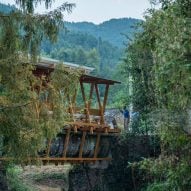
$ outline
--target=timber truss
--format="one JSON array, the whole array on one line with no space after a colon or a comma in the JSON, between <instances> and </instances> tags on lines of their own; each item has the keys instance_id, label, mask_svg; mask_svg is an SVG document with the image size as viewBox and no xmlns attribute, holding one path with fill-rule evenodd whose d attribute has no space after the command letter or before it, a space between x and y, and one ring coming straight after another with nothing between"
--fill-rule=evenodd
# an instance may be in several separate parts
<instances>
[{"instance_id":1,"label":"timber truss","mask_svg":"<svg viewBox=\"0 0 191 191\"><path fill-rule=\"evenodd\" d=\"M119 135L120 131L117 127L117 125L114 120L109 122L108 122L104 116L104 112L105 113L108 96L110 86L120 82L96 77L88 75L82 75L79 80L80 90L82 96L83 102L83 106L78 107L76 102L77 96L77 88L75 91L74 95L70 96L70 95L67 96L69 107L68 111L71 117L71 121L66 123L65 127L63 129L54 140L47 141L47 145L45 151L39 153L39 157L34 159L44 162L44 164L49 163L62 164L65 162L73 163L92 162L107 160L111 160L110 153L111 137ZM34 75L42 75L46 74L47 76L54 70L53 67L43 66L37 66ZM89 85L89 92L87 97L87 89L85 93L85 86ZM96 102L97 108L93 108L92 103L93 97L94 95L94 107ZM102 98L100 95L100 85L102 88ZM8 160L5 158L1 158L0 160Z\"/></svg>"}]
</instances>

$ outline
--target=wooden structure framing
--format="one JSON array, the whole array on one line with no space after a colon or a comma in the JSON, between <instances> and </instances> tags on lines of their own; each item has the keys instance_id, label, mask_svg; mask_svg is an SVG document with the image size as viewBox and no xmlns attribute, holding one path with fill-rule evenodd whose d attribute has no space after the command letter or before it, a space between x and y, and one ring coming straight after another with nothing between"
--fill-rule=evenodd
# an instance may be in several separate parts
<instances>
[{"instance_id":1,"label":"wooden structure framing","mask_svg":"<svg viewBox=\"0 0 191 191\"><path fill-rule=\"evenodd\" d=\"M47 141L47 147L45 156L40 156L34 160L39 160L43 162L43 163L52 162L56 164L65 162L74 163L91 162L107 160L112 160L107 156L101 156L100 151L104 144L101 145L102 139L108 140L109 142L109 137L118 135L121 131L117 127L113 127L106 122L104 115L106 107L108 96L110 86L120 82L97 77L89 75L87 71L79 78L79 83L84 106L78 108L76 101L77 93L77 89L73 96L68 95L67 98L70 105L68 111L70 114L72 121L68 122L64 129L64 133L60 134L61 140L60 144L63 148L59 156L50 156L52 140ZM49 76L52 71L54 71L54 64L45 65L47 64L38 64L34 73L36 76L43 75ZM77 154L74 156L68 156L68 150L70 150L70 144L73 135L80 136L80 142L77 147ZM87 139L93 144L93 148L88 151L92 153L87 156L84 156L85 145L87 148ZM93 94L97 101L97 108L92 108L92 104ZM103 96L100 96L100 91L99 87L100 85L105 88L102 92ZM89 84L89 93L85 92L85 84ZM76 115L80 115L80 119L77 119ZM2 158L0 160L7 160ZM90 68L86 68L87 70Z\"/></svg>"}]
</instances>

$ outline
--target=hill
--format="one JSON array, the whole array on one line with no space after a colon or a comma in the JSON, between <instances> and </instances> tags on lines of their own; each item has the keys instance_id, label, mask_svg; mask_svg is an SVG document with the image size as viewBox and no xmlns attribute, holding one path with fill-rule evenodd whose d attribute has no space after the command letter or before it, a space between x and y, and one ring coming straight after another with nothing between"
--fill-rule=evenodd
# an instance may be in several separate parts
<instances>
[{"instance_id":1,"label":"hill","mask_svg":"<svg viewBox=\"0 0 191 191\"><path fill-rule=\"evenodd\" d=\"M74 31L62 29L58 36L57 42L54 44L46 40L42 43L41 50L43 55L56 59L74 63L78 64L92 67L96 68L95 73L97 75L108 77L111 77L113 71L114 71L117 64L122 54L122 49L118 48L107 41L102 40L101 38L97 39L97 38L87 33L85 33Z\"/></svg>"},{"instance_id":2,"label":"hill","mask_svg":"<svg viewBox=\"0 0 191 191\"><path fill-rule=\"evenodd\" d=\"M88 66L96 68L95 74L98 75L110 78L112 77L118 63L123 53L124 46L123 45L125 41L127 44L127 39L124 35L128 35L131 39L136 30L134 26L136 26L141 20L130 18L123 18L121 19L113 19L104 22L98 25L92 23L86 22L64 22L64 28L60 30L57 42L53 44L44 38L44 40L41 46L41 54L49 57L68 62L71 62ZM16 7L9 5L5 5L0 3L0 12L8 13Z\"/></svg>"},{"instance_id":3,"label":"hill","mask_svg":"<svg viewBox=\"0 0 191 191\"><path fill-rule=\"evenodd\" d=\"M92 23L86 22L65 22L65 25L69 30L74 31L90 34L95 37L97 38L101 38L104 40L109 42L115 46L122 47L123 47L123 43L127 40L125 36L126 35L128 35L131 39L133 36L133 35L137 29L135 27L137 24L141 22L142 21L137 19L131 18L122 18L120 19L112 19L108 21L106 21L98 25Z\"/></svg>"}]
</instances>

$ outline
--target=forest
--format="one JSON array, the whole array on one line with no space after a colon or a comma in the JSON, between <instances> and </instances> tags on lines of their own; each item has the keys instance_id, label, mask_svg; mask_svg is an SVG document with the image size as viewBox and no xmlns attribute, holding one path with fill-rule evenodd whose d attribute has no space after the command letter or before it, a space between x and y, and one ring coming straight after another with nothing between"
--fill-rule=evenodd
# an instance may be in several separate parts
<instances>
[{"instance_id":1,"label":"forest","mask_svg":"<svg viewBox=\"0 0 191 191\"><path fill-rule=\"evenodd\" d=\"M144 15L144 20L130 18L124 19L113 19L98 25L86 22L78 23L63 22L63 18L66 13L71 13L76 4L66 3L52 11L42 14L35 13L35 5L43 2L45 7L49 8L54 1L48 0L19 0L14 2L18 7L0 4L0 155L12 160L0 162L0 190L27 191L35 189L23 182L18 173L26 166L26 161L32 164L31 156L37 156L42 148L45 137L49 140L54 139L69 119L68 110L72 110L70 97L75 97L75 90L82 74L78 71L70 71L62 65L58 65L47 80L46 75L36 79L33 73L41 56L81 65L95 68L92 76L117 80L123 83L112 87L108 96L108 108L120 110L124 105L128 105L132 113L136 113L137 117L132 118L127 132L121 127L121 134L111 140L113 146L111 150L113 159L106 170L93 170L87 166L79 164L74 166L68 176L69 191L127 191L191 191L191 44L191 0L153 0L149 2L153 5ZM97 86L93 83L98 97L100 112L103 107L100 103L100 99L104 101L104 88L100 88L101 98L99 98ZM88 115L91 100L85 100L85 114ZM90 88L90 98L92 86L84 89L80 86L87 95ZM46 97L50 100L48 104L42 97ZM58 176L65 181L65 175ZM97 178L98 182L90 181ZM49 113L50 109L51 104L51 118ZM80 138L86 138L84 134Z\"/></svg>"}]
</instances>

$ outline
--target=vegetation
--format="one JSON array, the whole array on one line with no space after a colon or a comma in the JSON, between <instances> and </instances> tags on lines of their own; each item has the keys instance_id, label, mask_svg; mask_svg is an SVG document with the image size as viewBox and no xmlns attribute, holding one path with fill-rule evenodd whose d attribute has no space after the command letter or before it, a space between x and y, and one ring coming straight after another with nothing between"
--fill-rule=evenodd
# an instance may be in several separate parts
<instances>
[{"instance_id":1,"label":"vegetation","mask_svg":"<svg viewBox=\"0 0 191 191\"><path fill-rule=\"evenodd\" d=\"M190 149L191 143L190 138L184 129L190 129L190 123L188 119L191 99L191 85L191 46L190 41L191 31L190 18L191 2L188 0L177 0L173 1L167 0L160 1L162 8L158 10L150 10L148 15L145 17L146 21L142 24L143 32L138 34L127 50L127 56L123 67L126 69L125 74L132 77L132 101L134 109L140 113L140 123L137 132L150 133L156 133L160 136L161 148L161 154L159 158L155 159L148 159L138 163L141 169L148 170L145 176L148 186L145 190L150 191L167 190L186 191L191 189ZM145 129L145 124L147 128Z\"/></svg>"},{"instance_id":2,"label":"vegetation","mask_svg":"<svg viewBox=\"0 0 191 191\"><path fill-rule=\"evenodd\" d=\"M17 167L9 166L9 168L7 170L7 179L9 187L10 190L13 191L35 191L35 190L32 186L27 184L28 183L24 183L24 181L19 177L21 172L23 171L21 169Z\"/></svg>"},{"instance_id":3,"label":"vegetation","mask_svg":"<svg viewBox=\"0 0 191 191\"><path fill-rule=\"evenodd\" d=\"M32 73L42 48L42 53L51 57L96 68L95 75L118 78L125 82L125 89L113 89L111 101L114 97L118 102L112 103L115 107L125 103L133 105L133 110L138 116L132 123L133 140L138 135L159 135L161 152L159 157L148 158L135 163L133 157L132 163L125 169L128 164L129 156L125 155L127 140L131 135L121 137L122 149L122 160L113 167L118 179L123 176L120 188L123 189L129 186L125 183L130 171L134 190L151 191L186 191L191 190L191 168L190 164L191 158L190 122L191 98L191 13L191 0L152 0L154 4L160 3L161 8L149 10L135 37L127 46L125 59L120 65L116 65L122 53L120 42L113 41L115 31L121 29L116 20L100 24L101 32L97 33L97 26L90 23L65 23L70 31L66 31L62 28L59 33L59 27L63 26L62 17L62 11L70 11L74 5L66 3L59 8L45 15L34 15L34 5L42 1L24 0L18 0L19 10L9 7L0 15L0 69L0 119L1 149L5 156L13 157L20 163L25 162L31 155L36 156L38 151L41 147L44 137L51 139L61 128L68 117L65 111L69 104L66 100L67 95L72 94L79 76L76 72L69 71L59 65L51 77L51 81L45 90L43 85L48 80L44 77L36 79ZM133 168L143 179L137 186L132 171ZM53 114L49 115L50 108L45 101L51 100ZM49 8L51 1L45 0L45 6ZM55 45L50 44L56 41L58 34L58 41ZM111 31L108 31L109 26L114 26ZM123 175L116 173L124 171ZM123 18L120 22L127 22ZM42 89L40 94L37 90ZM120 166L124 167L119 171ZM88 31L88 36L84 31ZM132 97L127 98L128 94Z\"/></svg>"},{"instance_id":4,"label":"vegetation","mask_svg":"<svg viewBox=\"0 0 191 191\"><path fill-rule=\"evenodd\" d=\"M49 40L44 38L41 45L41 54L44 56L49 57L67 62L70 62L95 68L93 75L99 76L110 79L115 79L124 82L118 87L116 92L116 87L111 89L111 93L109 97L109 107L122 107L127 101L128 94L127 93L128 88L125 84L127 80L120 74L120 70L121 71L119 66L120 60L124 53L124 39L126 38L126 34L128 34L128 39L133 38L133 35L136 29L137 30L134 26L141 22L140 20L128 18L122 19L113 19L98 25L91 23L84 22L80 23L76 23L64 22L65 28L61 28L57 38L57 42L53 43ZM0 10L4 11L8 9L11 10L13 6L2 5L2 10L0 6Z\"/></svg>"},{"instance_id":5,"label":"vegetation","mask_svg":"<svg viewBox=\"0 0 191 191\"><path fill-rule=\"evenodd\" d=\"M119 59L122 54L122 50L118 48L113 46L112 44L102 40L101 38L97 39L90 35L84 33L71 31L67 31L64 29L59 32L57 43L53 44L49 41L44 41L41 46L43 55L67 62L70 62L95 68L94 74L97 75L106 77L111 78L113 74Z\"/></svg>"},{"instance_id":6,"label":"vegetation","mask_svg":"<svg viewBox=\"0 0 191 191\"><path fill-rule=\"evenodd\" d=\"M0 102L0 131L2 144L3 146L2 151L4 155L12 158L20 163L25 162L31 156L35 157L38 153L38 150L41 149L45 138L49 139L56 135L56 134L63 125L67 117L66 112L68 102L66 102L67 94L72 94L77 81L79 74L75 72L66 70L62 65L59 65L50 77L52 79L50 83L46 83L47 79L42 76L38 78L34 77L33 72L37 58L40 52L39 49L43 38L48 38L52 41L55 41L62 19L62 11L68 11L69 13L74 5L72 4L64 3L62 6L46 15L38 15L34 14L34 4L39 3L35 1L17 1L18 5L20 5L21 10L14 10L8 13L0 13L1 30L0 45ZM51 1L45 1L46 8L50 5ZM49 114L50 109L54 114ZM46 88L44 88L44 84L48 84ZM49 104L46 103L49 99ZM66 83L59 83L61 82L68 82Z\"/></svg>"},{"instance_id":7,"label":"vegetation","mask_svg":"<svg viewBox=\"0 0 191 191\"><path fill-rule=\"evenodd\" d=\"M112 19L108 21L106 21L98 25L96 25L92 23L85 22L75 23L66 22L65 24L68 29L75 32L81 32L87 34L89 34L97 38L97 39L101 38L104 41L106 41L117 47L122 48L124 47L124 42L126 39L125 35L126 37L127 33L130 39L131 38L134 36L135 31L137 31L136 27L135 26L142 20L131 18L123 18L119 19Z\"/></svg>"}]
</instances>

